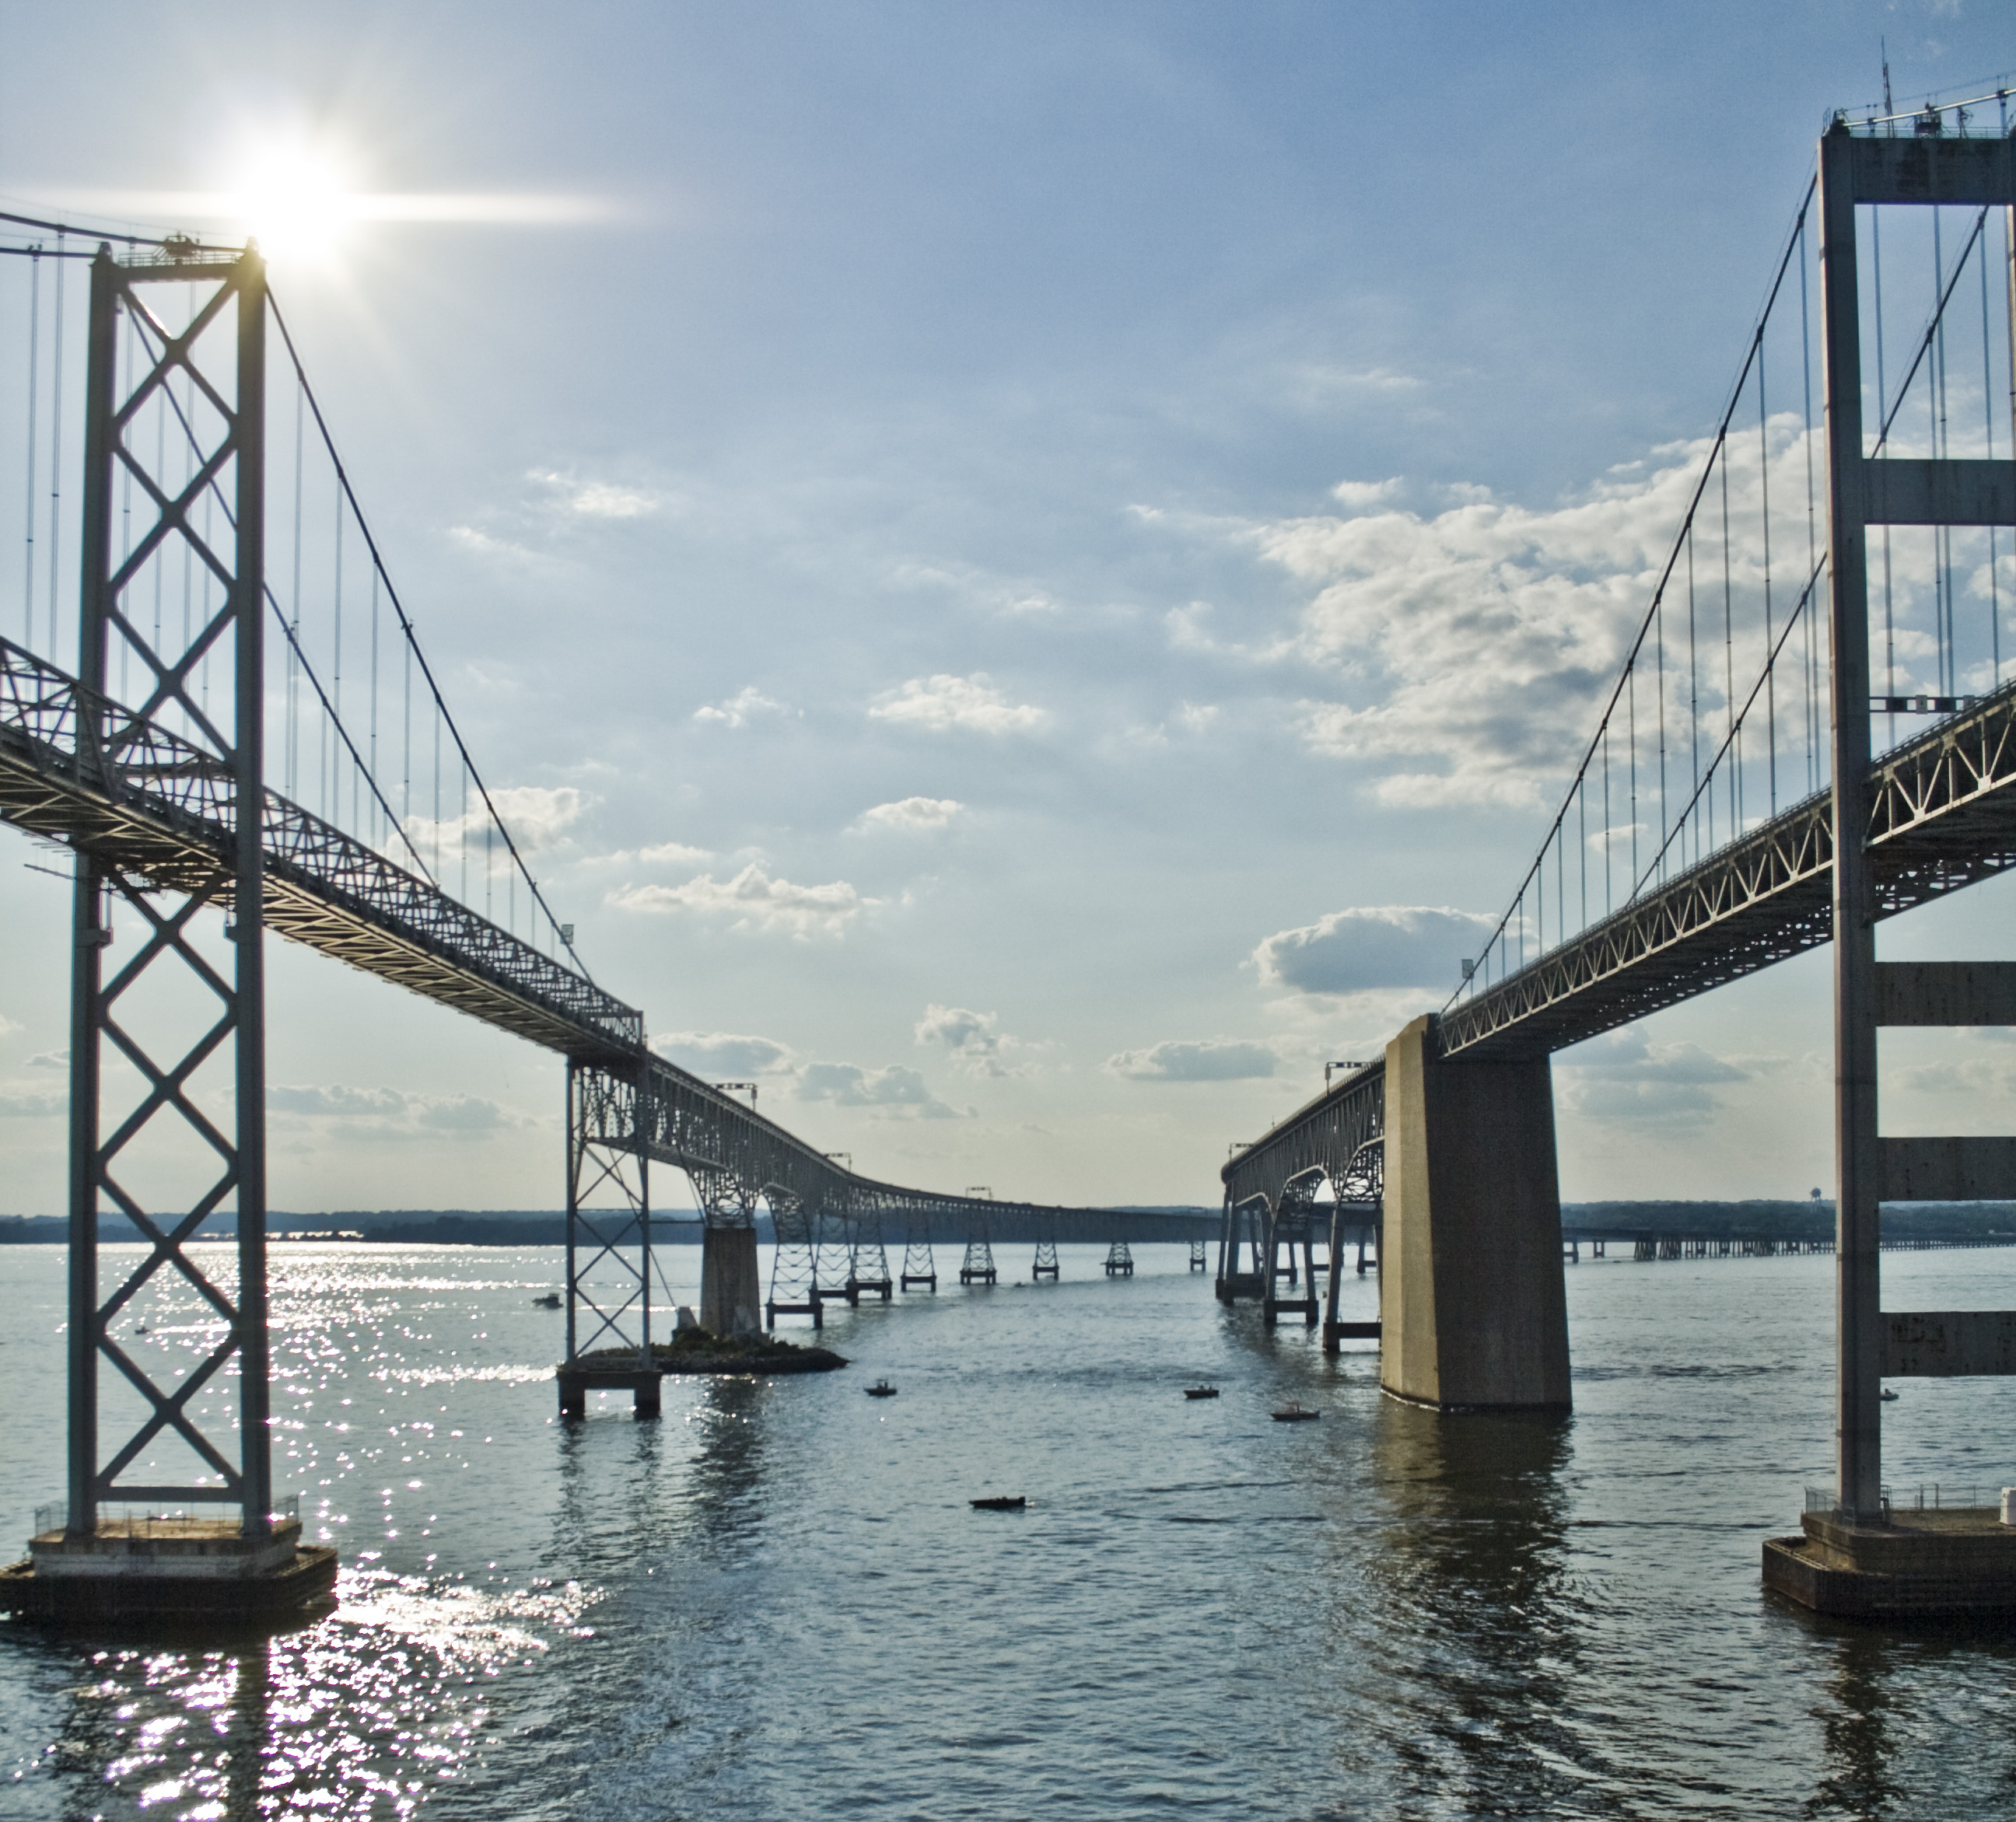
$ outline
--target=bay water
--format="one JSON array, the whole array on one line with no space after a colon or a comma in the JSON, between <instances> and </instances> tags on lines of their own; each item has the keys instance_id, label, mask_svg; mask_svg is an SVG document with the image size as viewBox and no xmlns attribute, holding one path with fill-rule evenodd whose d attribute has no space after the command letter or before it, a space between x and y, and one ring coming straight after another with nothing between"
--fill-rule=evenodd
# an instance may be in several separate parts
<instances>
[{"instance_id":1,"label":"bay water","mask_svg":"<svg viewBox=\"0 0 2016 1822\"><path fill-rule=\"evenodd\" d=\"M845 1371L765 1381L667 1379L662 1417L639 1421L619 1394L563 1425L551 1376L565 1319L533 1301L563 1282L560 1250L294 1244L274 1249L276 1479L343 1560L340 1605L328 1617L265 1641L114 1642L52 1637L0 1622L0 1817L960 1818L2007 1816L2016 1814L2016 1638L2005 1625L1889 1630L1817 1622L1761 1590L1762 1539L1796 1530L1803 1490L1831 1474L1831 1260L1585 1260L1568 1268L1575 1411L1565 1419L1438 1416L1382 1396L1369 1346L1328 1359L1298 1323L1267 1331L1251 1306L1222 1309L1180 1247L1139 1246L1133 1278L1107 1279L1100 1249L1064 1247L1063 1282L925 1293L830 1314L823 1339L852 1362ZM0 1540L14 1544L63 1486L63 1251L16 1246L1 1256ZM1909 1382L1886 1414L1886 1472L1893 1486L2016 1483L2016 1386ZM1888 1307L2016 1308L2016 1249L1886 1254ZM161 1281L143 1316L157 1373L194 1366L214 1331L192 1290ZM664 1298L697 1302L697 1248L666 1247ZM1345 1314L1376 1314L1375 1281L1346 1273ZM1319 1409L1315 1423L1269 1421L1288 1398ZM988 1494L1025 1495L1021 1512L974 1511Z\"/></svg>"}]
</instances>

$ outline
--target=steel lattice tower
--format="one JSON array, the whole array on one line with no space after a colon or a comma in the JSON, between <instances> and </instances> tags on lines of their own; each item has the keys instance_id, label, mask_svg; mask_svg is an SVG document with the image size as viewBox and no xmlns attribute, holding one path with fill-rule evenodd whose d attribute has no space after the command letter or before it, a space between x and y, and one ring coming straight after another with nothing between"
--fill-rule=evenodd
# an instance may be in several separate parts
<instances>
[{"instance_id":1,"label":"steel lattice tower","mask_svg":"<svg viewBox=\"0 0 2016 1822\"><path fill-rule=\"evenodd\" d=\"M77 760L109 798L151 780L146 764L150 723L179 722L236 840L228 862L142 868L110 832L75 836L70 1145L68 1535L95 1537L100 1504L110 1500L236 1505L247 1538L267 1533L273 1510L268 1411L263 945L263 597L266 277L256 249L232 257L178 246L159 259L121 262L102 247L91 266L82 534ZM129 1343L138 1296L164 1270L180 1274L222 1325L202 1363L172 1384L158 1382ZM175 649L127 599L136 578L173 555L204 580L202 609ZM108 1288L101 1278L98 1218L111 1208L128 1218L150 1246L146 1257ZM187 1249L203 1221L229 1205L236 1213L236 1282L221 1284ZM179 421L189 473L173 480L128 431L149 408ZM203 1471L188 1482L125 1479L161 1439L182 1443ZM235 1367L238 1381L236 1440L200 1421L196 1394ZM103 1364L143 1402L146 1418L124 1434L102 1434ZM229 1058L232 1109L221 1127L202 1110L193 1079L214 1058ZM198 288L188 326L173 333L144 295L164 282ZM108 657L114 641L142 672L137 710L107 700ZM112 539L115 483L150 517L115 563ZM214 1159L215 1173L182 1200L167 1200L193 1140ZM104 1108L108 1065L140 1077L139 1098L113 1121ZM229 959L204 954L196 915L212 907L223 912ZM123 964L110 958L115 906L141 943ZM214 713L207 681L221 670L230 685ZM120 373L121 319L130 325L126 372ZM211 536L214 504L224 504L222 537Z\"/></svg>"}]
</instances>

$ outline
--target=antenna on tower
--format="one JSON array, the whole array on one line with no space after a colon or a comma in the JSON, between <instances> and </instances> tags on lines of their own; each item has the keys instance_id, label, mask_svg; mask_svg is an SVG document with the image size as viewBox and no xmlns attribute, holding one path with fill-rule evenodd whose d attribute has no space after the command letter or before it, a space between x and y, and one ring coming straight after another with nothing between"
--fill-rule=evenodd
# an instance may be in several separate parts
<instances>
[{"instance_id":1,"label":"antenna on tower","mask_svg":"<svg viewBox=\"0 0 2016 1822\"><path fill-rule=\"evenodd\" d=\"M1886 117L1894 116L1895 110L1892 101L1890 73L1887 55L1887 38L1879 38L1883 88L1884 113ZM1888 131L1893 137L1895 133L1894 119L1888 121Z\"/></svg>"}]
</instances>

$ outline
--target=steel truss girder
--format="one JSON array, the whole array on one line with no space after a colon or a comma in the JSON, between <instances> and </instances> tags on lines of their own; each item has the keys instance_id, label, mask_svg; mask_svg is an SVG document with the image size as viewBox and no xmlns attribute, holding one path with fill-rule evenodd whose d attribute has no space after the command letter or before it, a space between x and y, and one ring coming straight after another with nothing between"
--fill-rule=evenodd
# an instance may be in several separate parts
<instances>
[{"instance_id":1,"label":"steel truss girder","mask_svg":"<svg viewBox=\"0 0 2016 1822\"><path fill-rule=\"evenodd\" d=\"M1810 797L1579 936L1443 1014L1437 1029L1442 1056L1486 1060L1546 1054L1633 1020L1832 940L1831 793ZM1868 848L1880 920L2016 865L2016 696L2015 681L1918 735L1870 765Z\"/></svg>"}]
</instances>

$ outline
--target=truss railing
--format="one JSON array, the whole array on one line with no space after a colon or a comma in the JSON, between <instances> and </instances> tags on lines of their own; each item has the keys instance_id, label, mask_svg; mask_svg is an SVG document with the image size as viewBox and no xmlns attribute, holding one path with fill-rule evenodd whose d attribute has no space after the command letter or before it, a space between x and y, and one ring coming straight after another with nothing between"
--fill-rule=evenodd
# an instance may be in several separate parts
<instances>
[{"instance_id":1,"label":"truss railing","mask_svg":"<svg viewBox=\"0 0 2016 1822\"><path fill-rule=\"evenodd\" d=\"M565 1053L584 1057L642 1051L643 1015L364 843L268 789L263 816L268 921L286 936ZM104 699L13 642L0 639L0 818L35 833L106 854L166 884L211 871L233 850L234 785L229 768L196 746Z\"/></svg>"}]
</instances>

